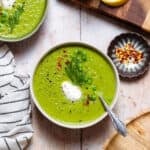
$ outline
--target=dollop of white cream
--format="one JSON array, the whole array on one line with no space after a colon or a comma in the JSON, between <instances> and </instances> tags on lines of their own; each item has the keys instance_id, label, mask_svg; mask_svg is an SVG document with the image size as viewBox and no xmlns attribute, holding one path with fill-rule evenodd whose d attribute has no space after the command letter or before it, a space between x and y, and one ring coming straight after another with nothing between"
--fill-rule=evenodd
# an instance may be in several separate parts
<instances>
[{"instance_id":1,"label":"dollop of white cream","mask_svg":"<svg viewBox=\"0 0 150 150\"><path fill-rule=\"evenodd\" d=\"M71 82L66 81L62 83L62 89L64 93L67 98L68 99L72 101L76 101L80 99L82 94L80 88L77 86L72 84Z\"/></svg>"},{"instance_id":2,"label":"dollop of white cream","mask_svg":"<svg viewBox=\"0 0 150 150\"><path fill-rule=\"evenodd\" d=\"M8 9L12 8L12 7L16 0L0 0L0 6L6 9Z\"/></svg>"}]
</instances>

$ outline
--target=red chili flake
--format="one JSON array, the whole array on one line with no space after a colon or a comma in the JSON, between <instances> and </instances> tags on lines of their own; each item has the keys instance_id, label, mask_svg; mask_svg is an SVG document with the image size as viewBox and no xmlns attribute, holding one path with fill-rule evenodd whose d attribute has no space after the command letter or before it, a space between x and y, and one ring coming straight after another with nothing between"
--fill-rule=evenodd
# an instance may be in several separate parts
<instances>
[{"instance_id":1,"label":"red chili flake","mask_svg":"<svg viewBox=\"0 0 150 150\"><path fill-rule=\"evenodd\" d=\"M70 64L70 61L67 60L65 63L66 65Z\"/></svg>"},{"instance_id":2,"label":"red chili flake","mask_svg":"<svg viewBox=\"0 0 150 150\"><path fill-rule=\"evenodd\" d=\"M90 102L89 97L88 95L87 98L84 103L85 106L88 106Z\"/></svg>"},{"instance_id":3,"label":"red chili flake","mask_svg":"<svg viewBox=\"0 0 150 150\"><path fill-rule=\"evenodd\" d=\"M86 100L84 104L86 106L90 105L89 104L89 100Z\"/></svg>"},{"instance_id":4,"label":"red chili flake","mask_svg":"<svg viewBox=\"0 0 150 150\"><path fill-rule=\"evenodd\" d=\"M116 55L120 61L121 63L125 63L125 64L133 62L132 63L134 64L139 63L143 58L143 52L139 50L136 50L132 44L131 43L127 43L123 48L116 48Z\"/></svg>"},{"instance_id":5,"label":"red chili flake","mask_svg":"<svg viewBox=\"0 0 150 150\"><path fill-rule=\"evenodd\" d=\"M64 52L63 57L68 57L67 51L65 50L63 50L63 54Z\"/></svg>"},{"instance_id":6,"label":"red chili flake","mask_svg":"<svg viewBox=\"0 0 150 150\"><path fill-rule=\"evenodd\" d=\"M57 62L57 69L60 70L62 69L62 62L63 58L62 57L58 57Z\"/></svg>"},{"instance_id":7,"label":"red chili flake","mask_svg":"<svg viewBox=\"0 0 150 150\"><path fill-rule=\"evenodd\" d=\"M64 50L62 51L65 53L68 51Z\"/></svg>"}]
</instances>

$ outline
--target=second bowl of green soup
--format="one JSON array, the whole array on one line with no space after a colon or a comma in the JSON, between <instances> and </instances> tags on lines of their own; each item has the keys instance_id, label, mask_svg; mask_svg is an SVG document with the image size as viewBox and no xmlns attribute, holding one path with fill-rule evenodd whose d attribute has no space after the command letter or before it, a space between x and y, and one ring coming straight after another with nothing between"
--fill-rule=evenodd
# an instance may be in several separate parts
<instances>
[{"instance_id":1,"label":"second bowl of green soup","mask_svg":"<svg viewBox=\"0 0 150 150\"><path fill-rule=\"evenodd\" d=\"M119 86L119 78L116 69L109 58L101 52L95 48L86 44L80 43L66 43L57 46L53 48L49 51L43 56L35 67L34 72L32 76L31 87L31 93L34 101L36 105L43 115L48 119L54 123L61 126L74 129L75 128L83 128L88 127L95 124L103 119L107 114L104 109L98 97L101 93L105 99L112 109L117 99L118 90Z\"/></svg>"},{"instance_id":2,"label":"second bowl of green soup","mask_svg":"<svg viewBox=\"0 0 150 150\"><path fill-rule=\"evenodd\" d=\"M48 0L1 0L0 3L0 39L1 41L14 42L23 40L29 37L35 33L38 29L42 23L45 17L46 12L48 4Z\"/></svg>"}]
</instances>

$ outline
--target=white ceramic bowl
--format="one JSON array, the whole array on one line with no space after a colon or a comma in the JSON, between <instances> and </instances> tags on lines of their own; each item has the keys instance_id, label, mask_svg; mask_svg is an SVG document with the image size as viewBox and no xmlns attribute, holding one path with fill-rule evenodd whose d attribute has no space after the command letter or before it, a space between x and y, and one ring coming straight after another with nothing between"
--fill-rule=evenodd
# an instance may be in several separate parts
<instances>
[{"instance_id":1,"label":"white ceramic bowl","mask_svg":"<svg viewBox=\"0 0 150 150\"><path fill-rule=\"evenodd\" d=\"M47 13L49 0L46 0L46 5L43 15L41 19L37 25L32 31L21 37L15 38L6 38L0 37L0 41L7 42L17 42L22 41L29 38L38 31L38 30L43 23L46 17L46 15Z\"/></svg>"},{"instance_id":2,"label":"white ceramic bowl","mask_svg":"<svg viewBox=\"0 0 150 150\"><path fill-rule=\"evenodd\" d=\"M79 129L89 127L96 124L97 123L101 121L106 117L107 113L108 112L106 112L98 118L95 120L88 123L80 124L79 125L75 124L76 125L72 124L69 124L60 122L54 119L43 110L43 109L39 104L34 94L33 85L33 80L35 72L39 64L44 57L51 51L55 50L60 47L71 45L77 45L87 47L97 51L109 62L113 69L116 77L116 92L111 106L111 110L114 106L117 100L119 89L120 82L118 73L116 68L112 62L110 58L96 48L87 44L79 42L70 42L68 43L64 43L56 46L52 48L47 52L43 55L36 65L33 71L31 80L30 85L31 95L36 106L43 115L50 121L62 127L64 127L72 129Z\"/></svg>"}]
</instances>

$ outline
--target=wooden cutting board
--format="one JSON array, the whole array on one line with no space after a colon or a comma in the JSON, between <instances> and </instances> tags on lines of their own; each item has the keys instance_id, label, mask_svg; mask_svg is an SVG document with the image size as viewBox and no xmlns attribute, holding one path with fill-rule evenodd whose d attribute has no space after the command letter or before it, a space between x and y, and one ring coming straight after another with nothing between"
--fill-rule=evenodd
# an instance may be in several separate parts
<instances>
[{"instance_id":1,"label":"wooden cutting board","mask_svg":"<svg viewBox=\"0 0 150 150\"><path fill-rule=\"evenodd\" d=\"M101 2L100 1L102 0L68 0L79 5L81 5L88 8L103 12L112 16L120 19L131 23L145 30L146 31L150 32L150 0L130 0L124 5L120 7L114 8L107 6Z\"/></svg>"},{"instance_id":2,"label":"wooden cutting board","mask_svg":"<svg viewBox=\"0 0 150 150\"><path fill-rule=\"evenodd\" d=\"M120 136L119 134L115 134L110 140L108 140L104 146L104 150L150 150L150 112L149 112L140 116L128 123L127 127L128 133L129 134L125 137Z\"/></svg>"}]
</instances>

